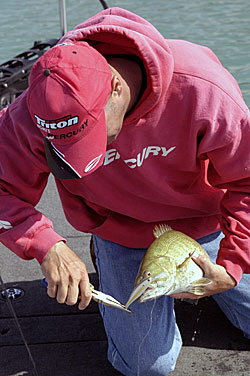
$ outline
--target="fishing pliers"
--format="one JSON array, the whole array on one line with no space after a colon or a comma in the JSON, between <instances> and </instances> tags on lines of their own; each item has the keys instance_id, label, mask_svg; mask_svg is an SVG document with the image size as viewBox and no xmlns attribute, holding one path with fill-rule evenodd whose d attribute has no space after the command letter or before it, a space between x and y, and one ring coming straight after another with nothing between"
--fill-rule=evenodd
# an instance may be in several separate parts
<instances>
[{"instance_id":1,"label":"fishing pliers","mask_svg":"<svg viewBox=\"0 0 250 376\"><path fill-rule=\"evenodd\" d=\"M91 293L92 291L92 296L93 300L107 306L131 313L131 310L127 308L121 303L110 295L104 293L100 291L94 289L94 287L90 282ZM48 284L45 278L42 281L42 282L47 288ZM81 299L81 297L79 294L79 299Z\"/></svg>"}]
</instances>

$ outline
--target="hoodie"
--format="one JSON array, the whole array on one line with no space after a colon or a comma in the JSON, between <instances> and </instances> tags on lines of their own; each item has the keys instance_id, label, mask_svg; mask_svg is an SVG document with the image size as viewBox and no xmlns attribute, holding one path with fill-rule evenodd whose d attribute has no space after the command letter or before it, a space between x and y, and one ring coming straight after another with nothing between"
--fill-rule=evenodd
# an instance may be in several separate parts
<instances>
[{"instance_id":1,"label":"hoodie","mask_svg":"<svg viewBox=\"0 0 250 376\"><path fill-rule=\"evenodd\" d=\"M130 113L125 117L122 129L117 139L108 146L102 166L94 172L84 178L75 180L55 180L67 221L79 231L96 234L106 239L125 246L136 248L148 247L153 240L153 229L156 224L164 223L197 239L222 228L225 236L221 243L217 263L225 267L228 272L238 283L243 273L250 273L250 150L249 146L250 128L249 110L243 100L237 83L210 49L182 40L167 40L146 20L124 9L112 8L103 11L79 25L63 37L58 43L84 40L104 55L137 55L144 67L144 90L139 101ZM30 118L26 102L27 90L11 105L1 113L0 138L0 241L22 258L35 258L41 263L52 245L63 238L53 231L52 222L34 208L38 202L46 185L49 172L45 157L42 135Z\"/></svg>"}]
</instances>

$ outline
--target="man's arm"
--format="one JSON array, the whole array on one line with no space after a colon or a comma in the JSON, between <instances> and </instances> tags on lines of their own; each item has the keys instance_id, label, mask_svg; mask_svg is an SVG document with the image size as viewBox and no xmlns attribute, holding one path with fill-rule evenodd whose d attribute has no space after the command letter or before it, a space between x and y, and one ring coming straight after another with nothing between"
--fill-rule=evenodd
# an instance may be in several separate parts
<instances>
[{"instance_id":1,"label":"man's arm","mask_svg":"<svg viewBox=\"0 0 250 376\"><path fill-rule=\"evenodd\" d=\"M57 297L57 301L72 304L77 301L79 286L81 291L82 299L79 306L82 310L88 304L91 298L88 276L85 265L71 249L64 243L65 239L54 231L51 221L35 208L46 186L49 172L44 152L43 138L36 126L32 122L26 106L26 93L23 93L8 109L4 109L0 114L0 241L8 248L24 259L36 258L40 265L49 285L48 292L50 296Z\"/></svg>"},{"instance_id":2,"label":"man's arm","mask_svg":"<svg viewBox=\"0 0 250 376\"><path fill-rule=\"evenodd\" d=\"M208 183L212 186L224 190L224 195L221 200L220 226L223 233L225 235L221 242L216 261L216 265L205 263L204 267L204 271L212 275L214 282L206 291L213 289L214 293L228 289L227 287L234 284L230 282L230 278L238 284L243 274L250 274L250 222L249 218L250 204L250 157L248 141L250 134L250 111L245 107L243 112L239 106L235 106L230 99L227 104L228 97L225 97L225 102L218 113L220 115L216 121L210 123L207 130L204 134L198 148L198 157L208 161L207 178Z\"/></svg>"}]
</instances>

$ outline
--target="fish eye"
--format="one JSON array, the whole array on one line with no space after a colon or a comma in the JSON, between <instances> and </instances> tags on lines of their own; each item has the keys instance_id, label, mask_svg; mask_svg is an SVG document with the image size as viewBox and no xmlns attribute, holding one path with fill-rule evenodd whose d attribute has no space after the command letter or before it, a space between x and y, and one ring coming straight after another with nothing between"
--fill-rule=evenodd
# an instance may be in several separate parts
<instances>
[{"instance_id":1,"label":"fish eye","mask_svg":"<svg viewBox=\"0 0 250 376\"><path fill-rule=\"evenodd\" d=\"M147 271L146 272L145 270L143 274L144 278L146 278L151 276L151 272Z\"/></svg>"}]
</instances>

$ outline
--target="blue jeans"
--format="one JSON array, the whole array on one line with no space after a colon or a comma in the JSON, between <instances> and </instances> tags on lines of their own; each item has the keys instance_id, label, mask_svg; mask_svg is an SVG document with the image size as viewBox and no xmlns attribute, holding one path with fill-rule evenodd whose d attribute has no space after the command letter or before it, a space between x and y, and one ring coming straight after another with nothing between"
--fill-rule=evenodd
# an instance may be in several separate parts
<instances>
[{"instance_id":1,"label":"blue jeans","mask_svg":"<svg viewBox=\"0 0 250 376\"><path fill-rule=\"evenodd\" d=\"M99 304L108 340L108 358L112 365L125 376L147 376L166 375L174 369L182 344L181 336L175 319L174 308L174 298L163 296L155 300L142 303L134 302L131 308L131 314ZM113 296L121 302L125 304L133 288L134 283L145 249L131 249L105 240L95 235L94 240L97 266L99 274L100 290ZM216 301L232 323L243 331L246 336L250 339L250 275L244 275L238 286L228 291L213 296ZM223 235L220 231L198 240L210 256L213 262L215 262L220 241Z\"/></svg>"}]
</instances>

